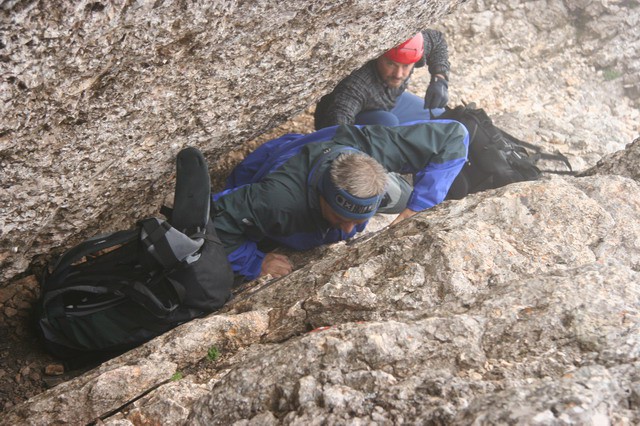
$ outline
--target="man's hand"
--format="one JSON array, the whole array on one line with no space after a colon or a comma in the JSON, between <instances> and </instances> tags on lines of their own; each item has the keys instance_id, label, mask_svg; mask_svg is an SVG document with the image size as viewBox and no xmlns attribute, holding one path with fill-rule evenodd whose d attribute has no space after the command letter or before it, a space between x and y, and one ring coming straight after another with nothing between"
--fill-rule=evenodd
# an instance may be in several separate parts
<instances>
[{"instance_id":1,"label":"man's hand","mask_svg":"<svg viewBox=\"0 0 640 426\"><path fill-rule=\"evenodd\" d=\"M267 253L263 259L260 277L269 274L275 278L281 277L288 274L292 272L293 267L288 257L284 255L275 253Z\"/></svg>"},{"instance_id":2,"label":"man's hand","mask_svg":"<svg viewBox=\"0 0 640 426\"><path fill-rule=\"evenodd\" d=\"M441 75L437 74L432 77L425 95L425 100L424 109L431 109L444 108L447 104L449 99L448 92L448 81Z\"/></svg>"},{"instance_id":3,"label":"man's hand","mask_svg":"<svg viewBox=\"0 0 640 426\"><path fill-rule=\"evenodd\" d=\"M413 216L418 213L418 212L411 210L407 208L399 214L389 226L391 226L403 220Z\"/></svg>"}]
</instances>

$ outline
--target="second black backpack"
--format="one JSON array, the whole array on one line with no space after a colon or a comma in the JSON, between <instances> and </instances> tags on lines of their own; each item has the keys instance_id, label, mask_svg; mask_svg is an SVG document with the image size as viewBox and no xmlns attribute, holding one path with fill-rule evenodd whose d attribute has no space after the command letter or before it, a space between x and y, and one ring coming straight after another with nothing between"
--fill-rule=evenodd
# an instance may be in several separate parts
<instances>
[{"instance_id":1,"label":"second black backpack","mask_svg":"<svg viewBox=\"0 0 640 426\"><path fill-rule=\"evenodd\" d=\"M460 199L469 194L489 189L501 187L511 183L538 179L542 172L537 166L537 162L542 158L560 161L568 168L568 172L559 172L553 171L553 173L572 174L571 166L567 158L559 153L550 154L542 152L539 147L521 140L496 127L483 109L477 108L474 102L453 108L446 108L444 113L437 119L453 119L463 124L469 132L469 147L468 160L448 192L447 199Z\"/></svg>"}]
</instances>

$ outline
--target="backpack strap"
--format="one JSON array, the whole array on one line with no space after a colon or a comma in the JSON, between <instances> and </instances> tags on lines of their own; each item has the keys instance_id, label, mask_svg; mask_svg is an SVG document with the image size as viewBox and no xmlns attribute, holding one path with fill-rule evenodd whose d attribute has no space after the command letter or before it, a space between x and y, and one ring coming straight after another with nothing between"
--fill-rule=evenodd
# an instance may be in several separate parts
<instances>
[{"instance_id":1,"label":"backpack strap","mask_svg":"<svg viewBox=\"0 0 640 426\"><path fill-rule=\"evenodd\" d=\"M166 269L173 269L180 263L185 261L190 264L189 257L197 255L204 242L204 239L194 239L184 234L173 227L167 222L156 218L148 218L138 222L142 228L141 239L147 251Z\"/></svg>"},{"instance_id":2,"label":"backpack strap","mask_svg":"<svg viewBox=\"0 0 640 426\"><path fill-rule=\"evenodd\" d=\"M171 221L171 220L173 212L173 208L170 207L164 204L160 207L159 213L163 215L170 223Z\"/></svg>"},{"instance_id":3,"label":"backpack strap","mask_svg":"<svg viewBox=\"0 0 640 426\"><path fill-rule=\"evenodd\" d=\"M541 147L538 146L519 139L515 137L503 130L499 129L500 133L512 144L520 146L531 150L536 153L531 156L535 163L540 159L543 159L563 162L569 170L567 171L541 170L541 172L560 174L574 175L575 174L567 157L558 151L551 153L543 152Z\"/></svg>"},{"instance_id":4,"label":"backpack strap","mask_svg":"<svg viewBox=\"0 0 640 426\"><path fill-rule=\"evenodd\" d=\"M126 281L117 276L101 276L92 281L90 276L84 276L82 281L76 285L69 286L57 290L46 292L42 300L42 305L46 306L63 294L68 292L79 291L100 294L110 294L115 296L126 297L132 300L158 318L163 318L167 316L176 309L184 298L184 290L180 293L173 288L177 296L180 303L172 303L170 299L166 305L149 289L165 275L162 274L157 276L153 283L147 284L137 281ZM61 306L59 306L60 313L62 313Z\"/></svg>"},{"instance_id":5,"label":"backpack strap","mask_svg":"<svg viewBox=\"0 0 640 426\"><path fill-rule=\"evenodd\" d=\"M68 251L56 262L51 273L45 274L46 280L57 281L67 272L68 267L77 262L84 257L90 254L112 247L124 244L137 239L139 233L138 229L131 229L104 234L90 238L84 241Z\"/></svg>"},{"instance_id":6,"label":"backpack strap","mask_svg":"<svg viewBox=\"0 0 640 426\"><path fill-rule=\"evenodd\" d=\"M542 172L558 174L574 175L572 167L567 157L559 152L551 153L544 152L541 147L524 141L493 125L493 123L491 119L482 108L478 108L475 103L472 102L452 108L446 107L444 113L438 118L449 118L463 122L470 134L470 141L472 141L479 125L490 135L491 140L506 148L510 148L529 158L531 163L535 165L538 160L543 159L562 162L568 169L568 171L538 170ZM535 154L529 155L527 149L531 150ZM472 129L470 124L470 120L474 124ZM464 116L468 120L463 120Z\"/></svg>"},{"instance_id":7,"label":"backpack strap","mask_svg":"<svg viewBox=\"0 0 640 426\"><path fill-rule=\"evenodd\" d=\"M142 241L147 250L152 253L157 260L166 268L170 268L179 262L179 260L174 253L171 248L166 237L167 232L172 228L166 221L158 221L151 218L140 221L139 224L145 232L141 236Z\"/></svg>"}]
</instances>

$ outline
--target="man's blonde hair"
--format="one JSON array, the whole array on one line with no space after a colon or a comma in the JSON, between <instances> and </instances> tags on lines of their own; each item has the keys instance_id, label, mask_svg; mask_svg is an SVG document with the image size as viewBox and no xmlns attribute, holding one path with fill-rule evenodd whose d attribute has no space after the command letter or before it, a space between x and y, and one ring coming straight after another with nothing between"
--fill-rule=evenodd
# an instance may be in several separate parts
<instances>
[{"instance_id":1,"label":"man's blonde hair","mask_svg":"<svg viewBox=\"0 0 640 426\"><path fill-rule=\"evenodd\" d=\"M363 198L368 198L381 195L385 192L388 178L387 172L383 166L367 154L361 153L347 152L339 155L332 163L330 172L333 183L339 188L356 197Z\"/></svg>"}]
</instances>

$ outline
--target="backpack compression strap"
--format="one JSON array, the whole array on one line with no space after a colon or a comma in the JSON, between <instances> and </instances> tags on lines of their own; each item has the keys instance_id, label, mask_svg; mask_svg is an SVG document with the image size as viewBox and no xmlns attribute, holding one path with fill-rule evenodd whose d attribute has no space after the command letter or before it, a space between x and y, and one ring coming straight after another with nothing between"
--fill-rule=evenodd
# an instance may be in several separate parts
<instances>
[{"instance_id":1,"label":"backpack compression strap","mask_svg":"<svg viewBox=\"0 0 640 426\"><path fill-rule=\"evenodd\" d=\"M155 218L141 220L139 223L142 228L141 239L148 252L166 269L171 269L175 267L180 263L184 261L190 263L198 258L200 249L205 241L201 238L193 239L174 228L168 222Z\"/></svg>"},{"instance_id":2,"label":"backpack compression strap","mask_svg":"<svg viewBox=\"0 0 640 426\"><path fill-rule=\"evenodd\" d=\"M534 160L543 159L563 162L569 170L565 171L541 170L543 172L559 174L563 174L574 175L572 167L567 157L559 152L552 153L543 152L541 148L538 146L516 138L502 129L498 129L502 135L504 137L513 144L528 148L536 153L532 156Z\"/></svg>"},{"instance_id":3,"label":"backpack compression strap","mask_svg":"<svg viewBox=\"0 0 640 426\"><path fill-rule=\"evenodd\" d=\"M69 266L77 262L84 257L92 253L95 253L108 248L124 244L137 239L139 234L137 229L132 229L99 235L88 239L69 250L57 261L51 273L46 279L52 282L57 281L66 273Z\"/></svg>"}]
</instances>

